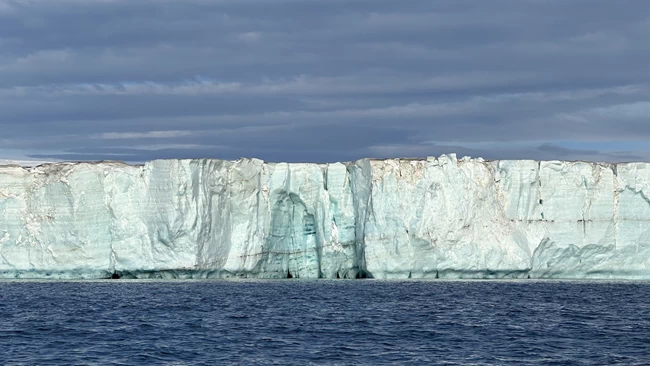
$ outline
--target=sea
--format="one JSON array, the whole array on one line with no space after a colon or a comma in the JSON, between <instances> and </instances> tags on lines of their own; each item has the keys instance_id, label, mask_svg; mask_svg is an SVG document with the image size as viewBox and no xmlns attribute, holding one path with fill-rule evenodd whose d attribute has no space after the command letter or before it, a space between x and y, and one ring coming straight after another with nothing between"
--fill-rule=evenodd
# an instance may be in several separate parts
<instances>
[{"instance_id":1,"label":"sea","mask_svg":"<svg viewBox=\"0 0 650 366\"><path fill-rule=\"evenodd\" d=\"M517 281L462 281L440 280L421 281L343 280L238 280L147 281L125 280L85 281L0 281L0 365L13 365L333 365L650 365L650 282L521 280Z\"/></svg>"}]
</instances>

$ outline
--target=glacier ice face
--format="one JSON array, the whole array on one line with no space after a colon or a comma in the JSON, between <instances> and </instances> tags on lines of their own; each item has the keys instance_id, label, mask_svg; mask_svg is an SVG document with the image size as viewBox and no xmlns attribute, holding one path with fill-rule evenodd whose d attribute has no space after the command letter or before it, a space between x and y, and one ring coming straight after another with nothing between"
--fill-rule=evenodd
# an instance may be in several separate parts
<instances>
[{"instance_id":1,"label":"glacier ice face","mask_svg":"<svg viewBox=\"0 0 650 366\"><path fill-rule=\"evenodd\" d=\"M131 278L175 277L335 278L339 277L420 278L650 278L650 163L609 164L553 161L488 161L466 158L458 160L454 154L423 160L394 159L325 164L265 163L259 159L223 160L156 160L139 167L115 162L87 163L56 163L32 167L0 166L0 277L106 278L115 273Z\"/></svg>"}]
</instances>

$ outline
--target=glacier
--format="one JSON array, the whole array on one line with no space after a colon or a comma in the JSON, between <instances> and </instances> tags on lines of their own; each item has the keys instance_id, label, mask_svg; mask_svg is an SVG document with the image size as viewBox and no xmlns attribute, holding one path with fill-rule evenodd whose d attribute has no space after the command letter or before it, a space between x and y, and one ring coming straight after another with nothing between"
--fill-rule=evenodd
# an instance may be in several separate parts
<instances>
[{"instance_id":1,"label":"glacier","mask_svg":"<svg viewBox=\"0 0 650 366\"><path fill-rule=\"evenodd\" d=\"M50 163L34 167L0 166L0 277L5 278L181 278L370 278L393 279L420 278L616 278L650 279L650 163L603 163L519 160L488 161L450 154L424 159L364 159L347 163L316 164L304 163L266 163L259 159L221 160L214 159L156 160L138 166L117 162Z\"/></svg>"}]
</instances>

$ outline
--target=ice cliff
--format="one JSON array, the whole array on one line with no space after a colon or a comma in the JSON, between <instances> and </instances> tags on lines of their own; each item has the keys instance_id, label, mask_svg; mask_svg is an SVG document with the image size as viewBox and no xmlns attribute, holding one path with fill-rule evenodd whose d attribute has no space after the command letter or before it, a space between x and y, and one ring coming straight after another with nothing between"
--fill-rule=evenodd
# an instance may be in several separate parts
<instances>
[{"instance_id":1,"label":"ice cliff","mask_svg":"<svg viewBox=\"0 0 650 366\"><path fill-rule=\"evenodd\" d=\"M458 160L454 154L423 160L360 160L352 163L312 164L265 163L255 159L228 160L157 160L138 167L115 162L47 164L31 168L0 166L0 277L106 278L116 273L123 277L172 277L355 278L650 278L650 163L611 164L552 161L487 161L465 158Z\"/></svg>"}]
</instances>

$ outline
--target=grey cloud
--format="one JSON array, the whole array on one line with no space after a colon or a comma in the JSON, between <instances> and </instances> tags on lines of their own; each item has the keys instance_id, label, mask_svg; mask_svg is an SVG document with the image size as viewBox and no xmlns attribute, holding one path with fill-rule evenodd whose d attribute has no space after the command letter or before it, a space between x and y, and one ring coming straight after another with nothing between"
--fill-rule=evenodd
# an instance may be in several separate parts
<instances>
[{"instance_id":1,"label":"grey cloud","mask_svg":"<svg viewBox=\"0 0 650 366\"><path fill-rule=\"evenodd\" d=\"M186 1L146 0L140 1L0 0L0 152L43 158L95 160L112 157L132 161L166 157L222 157L256 156L266 160L317 161L350 160L367 156L425 156L454 151L490 158L577 158L595 160L648 159L645 151L625 151L624 141L650 141L650 75L645 70L650 60L650 47L646 41L650 25L650 13L645 0L610 1L462 0L413 1L363 0L317 2L304 0ZM581 150L562 147L557 141L621 141L620 150ZM511 148L513 141L527 146Z\"/></svg>"}]
</instances>

